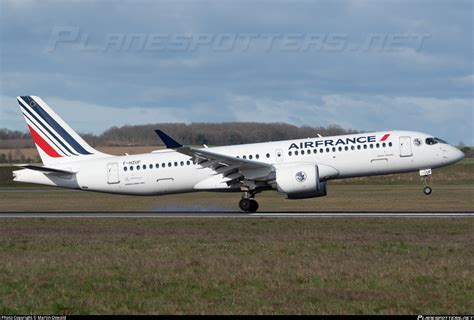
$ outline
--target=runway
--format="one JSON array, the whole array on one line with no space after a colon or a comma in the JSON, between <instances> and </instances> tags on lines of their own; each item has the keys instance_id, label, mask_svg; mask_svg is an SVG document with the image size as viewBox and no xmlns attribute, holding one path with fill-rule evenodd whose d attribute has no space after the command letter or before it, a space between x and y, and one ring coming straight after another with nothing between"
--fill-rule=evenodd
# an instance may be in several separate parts
<instances>
[{"instance_id":1,"label":"runway","mask_svg":"<svg viewBox=\"0 0 474 320\"><path fill-rule=\"evenodd\" d=\"M377 212L262 212L254 213L232 212L4 212L0 214L0 218L148 218L168 218L228 218L237 219L260 218L461 218L474 217L474 212Z\"/></svg>"}]
</instances>

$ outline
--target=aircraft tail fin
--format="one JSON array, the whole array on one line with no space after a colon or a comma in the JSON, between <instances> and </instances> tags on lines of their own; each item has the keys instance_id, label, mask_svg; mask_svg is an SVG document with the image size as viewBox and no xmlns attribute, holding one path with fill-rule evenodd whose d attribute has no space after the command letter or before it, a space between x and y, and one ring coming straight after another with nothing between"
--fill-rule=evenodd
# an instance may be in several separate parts
<instances>
[{"instance_id":1,"label":"aircraft tail fin","mask_svg":"<svg viewBox=\"0 0 474 320\"><path fill-rule=\"evenodd\" d=\"M93 148L85 141L65 122L40 98L36 96L19 96L17 98L20 108L44 165L50 165L58 163L90 158L104 157L109 155L99 152Z\"/></svg>"}]
</instances>

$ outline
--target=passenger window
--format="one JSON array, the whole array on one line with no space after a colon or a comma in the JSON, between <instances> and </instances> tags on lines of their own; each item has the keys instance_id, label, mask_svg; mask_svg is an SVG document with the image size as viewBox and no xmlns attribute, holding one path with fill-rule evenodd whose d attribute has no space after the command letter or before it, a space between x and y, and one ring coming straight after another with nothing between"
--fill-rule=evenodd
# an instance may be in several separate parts
<instances>
[{"instance_id":1,"label":"passenger window","mask_svg":"<svg viewBox=\"0 0 474 320\"><path fill-rule=\"evenodd\" d=\"M170 161L168 164L168 167L171 167L172 165L172 163Z\"/></svg>"},{"instance_id":2,"label":"passenger window","mask_svg":"<svg viewBox=\"0 0 474 320\"><path fill-rule=\"evenodd\" d=\"M322 148L320 148L319 152L322 153L324 153L324 149Z\"/></svg>"},{"instance_id":3,"label":"passenger window","mask_svg":"<svg viewBox=\"0 0 474 320\"><path fill-rule=\"evenodd\" d=\"M145 170L147 168L146 165L144 165L141 167Z\"/></svg>"},{"instance_id":4,"label":"passenger window","mask_svg":"<svg viewBox=\"0 0 474 320\"><path fill-rule=\"evenodd\" d=\"M178 162L174 162L174 166L177 167L178 166Z\"/></svg>"},{"instance_id":5,"label":"passenger window","mask_svg":"<svg viewBox=\"0 0 474 320\"><path fill-rule=\"evenodd\" d=\"M360 150L361 150L361 146L359 145L357 145L357 149Z\"/></svg>"},{"instance_id":6,"label":"passenger window","mask_svg":"<svg viewBox=\"0 0 474 320\"><path fill-rule=\"evenodd\" d=\"M140 166L138 164L136 167L137 170L140 170Z\"/></svg>"},{"instance_id":7,"label":"passenger window","mask_svg":"<svg viewBox=\"0 0 474 320\"><path fill-rule=\"evenodd\" d=\"M376 143L376 148L379 148L380 146L380 144L378 143Z\"/></svg>"},{"instance_id":8,"label":"passenger window","mask_svg":"<svg viewBox=\"0 0 474 320\"><path fill-rule=\"evenodd\" d=\"M333 146L332 151L335 152L336 150L335 146L334 148Z\"/></svg>"},{"instance_id":9,"label":"passenger window","mask_svg":"<svg viewBox=\"0 0 474 320\"><path fill-rule=\"evenodd\" d=\"M317 153L317 149L314 149L313 152L315 155Z\"/></svg>"},{"instance_id":10,"label":"passenger window","mask_svg":"<svg viewBox=\"0 0 474 320\"><path fill-rule=\"evenodd\" d=\"M305 153L305 151L303 150L301 150L301 155L304 155Z\"/></svg>"},{"instance_id":11,"label":"passenger window","mask_svg":"<svg viewBox=\"0 0 474 320\"><path fill-rule=\"evenodd\" d=\"M392 142L389 142L388 146L389 144L389 147L392 147Z\"/></svg>"},{"instance_id":12,"label":"passenger window","mask_svg":"<svg viewBox=\"0 0 474 320\"><path fill-rule=\"evenodd\" d=\"M190 164L190 161L188 161L190 160L186 161L186 163L189 167Z\"/></svg>"},{"instance_id":13,"label":"passenger window","mask_svg":"<svg viewBox=\"0 0 474 320\"><path fill-rule=\"evenodd\" d=\"M267 158L270 158L270 154L268 152L266 155Z\"/></svg>"},{"instance_id":14,"label":"passenger window","mask_svg":"<svg viewBox=\"0 0 474 320\"><path fill-rule=\"evenodd\" d=\"M308 149L307 152L309 154L311 154L311 149Z\"/></svg>"},{"instance_id":15,"label":"passenger window","mask_svg":"<svg viewBox=\"0 0 474 320\"><path fill-rule=\"evenodd\" d=\"M149 169L153 169L153 165L151 163L149 166Z\"/></svg>"},{"instance_id":16,"label":"passenger window","mask_svg":"<svg viewBox=\"0 0 474 320\"><path fill-rule=\"evenodd\" d=\"M255 159L259 159L259 155L257 153L255 157L257 158Z\"/></svg>"},{"instance_id":17,"label":"passenger window","mask_svg":"<svg viewBox=\"0 0 474 320\"><path fill-rule=\"evenodd\" d=\"M182 166L184 166L184 161L181 161L180 164Z\"/></svg>"},{"instance_id":18,"label":"passenger window","mask_svg":"<svg viewBox=\"0 0 474 320\"><path fill-rule=\"evenodd\" d=\"M342 151L342 147L341 146L337 149L340 151Z\"/></svg>"},{"instance_id":19,"label":"passenger window","mask_svg":"<svg viewBox=\"0 0 474 320\"><path fill-rule=\"evenodd\" d=\"M245 155L241 158L246 159L246 156Z\"/></svg>"},{"instance_id":20,"label":"passenger window","mask_svg":"<svg viewBox=\"0 0 474 320\"><path fill-rule=\"evenodd\" d=\"M363 147L365 149L367 149L367 145L364 144Z\"/></svg>"},{"instance_id":21,"label":"passenger window","mask_svg":"<svg viewBox=\"0 0 474 320\"><path fill-rule=\"evenodd\" d=\"M292 151L289 151L288 154L290 156L292 156Z\"/></svg>"},{"instance_id":22,"label":"passenger window","mask_svg":"<svg viewBox=\"0 0 474 320\"><path fill-rule=\"evenodd\" d=\"M157 168L159 168L159 164L157 162L155 165L155 168L159 169Z\"/></svg>"},{"instance_id":23,"label":"passenger window","mask_svg":"<svg viewBox=\"0 0 474 320\"><path fill-rule=\"evenodd\" d=\"M123 171L127 171L127 167L122 168L125 170Z\"/></svg>"},{"instance_id":24,"label":"passenger window","mask_svg":"<svg viewBox=\"0 0 474 320\"><path fill-rule=\"evenodd\" d=\"M299 154L298 151L295 151L295 155L298 155Z\"/></svg>"},{"instance_id":25,"label":"passenger window","mask_svg":"<svg viewBox=\"0 0 474 320\"><path fill-rule=\"evenodd\" d=\"M386 143L384 143L386 142L382 143L382 147L385 148L386 147Z\"/></svg>"},{"instance_id":26,"label":"passenger window","mask_svg":"<svg viewBox=\"0 0 474 320\"><path fill-rule=\"evenodd\" d=\"M130 166L129 170L130 168L130 171L133 171L133 166Z\"/></svg>"},{"instance_id":27,"label":"passenger window","mask_svg":"<svg viewBox=\"0 0 474 320\"><path fill-rule=\"evenodd\" d=\"M164 163L162 163L162 168L165 168L166 166L166 164Z\"/></svg>"},{"instance_id":28,"label":"passenger window","mask_svg":"<svg viewBox=\"0 0 474 320\"><path fill-rule=\"evenodd\" d=\"M326 148L326 152L330 152L330 148Z\"/></svg>"},{"instance_id":29,"label":"passenger window","mask_svg":"<svg viewBox=\"0 0 474 320\"><path fill-rule=\"evenodd\" d=\"M345 146L344 149L346 151L348 151L348 146Z\"/></svg>"},{"instance_id":30,"label":"passenger window","mask_svg":"<svg viewBox=\"0 0 474 320\"><path fill-rule=\"evenodd\" d=\"M253 156L251 155L249 155L249 159L252 160L253 158Z\"/></svg>"},{"instance_id":31,"label":"passenger window","mask_svg":"<svg viewBox=\"0 0 474 320\"><path fill-rule=\"evenodd\" d=\"M355 146L353 144L351 147L351 150L355 150Z\"/></svg>"},{"instance_id":32,"label":"passenger window","mask_svg":"<svg viewBox=\"0 0 474 320\"><path fill-rule=\"evenodd\" d=\"M370 149L373 149L374 146L372 145L374 144L370 144Z\"/></svg>"}]
</instances>

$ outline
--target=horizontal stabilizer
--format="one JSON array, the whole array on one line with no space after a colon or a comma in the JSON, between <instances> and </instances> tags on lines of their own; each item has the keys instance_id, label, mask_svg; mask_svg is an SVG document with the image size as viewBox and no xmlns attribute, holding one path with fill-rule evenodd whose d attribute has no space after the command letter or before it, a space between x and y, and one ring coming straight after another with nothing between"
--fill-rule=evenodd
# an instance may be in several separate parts
<instances>
[{"instance_id":1,"label":"horizontal stabilizer","mask_svg":"<svg viewBox=\"0 0 474 320\"><path fill-rule=\"evenodd\" d=\"M158 129L154 130L163 142L167 148L172 149L180 148L184 146L172 138L162 131Z\"/></svg>"},{"instance_id":2,"label":"horizontal stabilizer","mask_svg":"<svg viewBox=\"0 0 474 320\"><path fill-rule=\"evenodd\" d=\"M20 167L27 169L44 172L47 173L66 174L75 174L76 172L60 169L53 168L41 166L33 165L17 165Z\"/></svg>"}]
</instances>

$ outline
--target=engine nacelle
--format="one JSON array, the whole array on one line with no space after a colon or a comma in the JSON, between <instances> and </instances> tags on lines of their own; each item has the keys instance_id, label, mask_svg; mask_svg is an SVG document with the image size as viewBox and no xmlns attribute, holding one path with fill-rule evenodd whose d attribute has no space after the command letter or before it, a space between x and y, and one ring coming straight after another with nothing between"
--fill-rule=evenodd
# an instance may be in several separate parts
<instances>
[{"instance_id":1,"label":"engine nacelle","mask_svg":"<svg viewBox=\"0 0 474 320\"><path fill-rule=\"evenodd\" d=\"M285 166L277 168L276 173L276 183L278 192L286 193L289 199L298 199L318 197L324 196L327 194L325 181L320 181L318 166L313 164L306 164L302 165Z\"/></svg>"}]
</instances>

